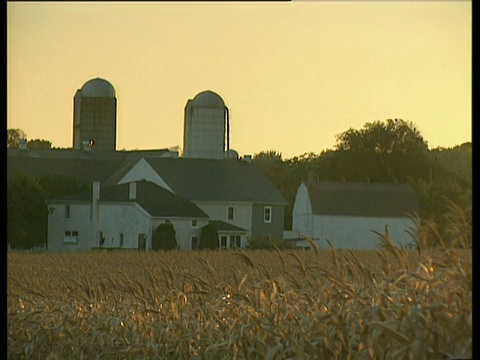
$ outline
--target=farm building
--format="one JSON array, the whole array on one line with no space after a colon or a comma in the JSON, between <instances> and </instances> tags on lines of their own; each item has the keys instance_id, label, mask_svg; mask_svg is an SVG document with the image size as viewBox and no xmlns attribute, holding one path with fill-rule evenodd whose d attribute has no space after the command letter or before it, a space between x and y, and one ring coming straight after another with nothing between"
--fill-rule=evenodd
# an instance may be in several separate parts
<instances>
[{"instance_id":1,"label":"farm building","mask_svg":"<svg viewBox=\"0 0 480 360\"><path fill-rule=\"evenodd\" d=\"M121 173L116 174L116 179L108 179L119 184L133 181L144 180L151 181L181 197L190 200L206 213L213 220L222 221L233 226L247 230L247 237L262 237L276 239L282 239L283 235L284 213L284 207L288 203L281 193L261 171L258 167L248 161L232 159L226 160L180 158L176 159L162 158L146 158L139 160L130 168ZM247 242L242 242L242 247L246 246Z\"/></svg>"},{"instance_id":2,"label":"farm building","mask_svg":"<svg viewBox=\"0 0 480 360\"><path fill-rule=\"evenodd\" d=\"M92 193L75 194L46 201L49 209L48 228L48 250L87 249L98 247L101 239L105 237L104 247L137 248L150 250L152 246L152 233L160 223L171 222L176 230L179 249L188 250L197 248L202 227L212 221L217 228L220 248L247 247L249 238L253 236L276 238L282 238L285 199L256 166L246 161L234 160L221 160L147 157L139 160L131 166L121 167L106 179L105 185L101 190L98 182L94 182Z\"/></svg>"},{"instance_id":3,"label":"farm building","mask_svg":"<svg viewBox=\"0 0 480 360\"><path fill-rule=\"evenodd\" d=\"M380 243L380 237L374 231L384 234L388 231L391 239L396 246L404 246L412 242L412 238L407 231L415 227L415 223L410 216L414 216L418 211L418 206L413 189L408 184L383 184L315 181L311 179L298 187L293 210L292 233L297 233L300 237L306 236L316 241L317 245L322 248L328 247L327 238L334 248L369 249L376 249ZM297 235L296 245L302 247L312 247L307 240L299 240Z\"/></svg>"},{"instance_id":4,"label":"farm building","mask_svg":"<svg viewBox=\"0 0 480 360\"><path fill-rule=\"evenodd\" d=\"M97 247L150 250L152 246L152 233L160 224L171 223L176 231L177 244L180 249L190 249L193 241L198 243L201 227L208 223L208 216L192 202L181 198L151 182L141 181L126 183L121 185L100 187L100 182L93 182L92 192L87 192L69 195L58 199L47 201L49 211L48 222L48 249L53 251L60 250L86 250Z\"/></svg>"}]
</instances>

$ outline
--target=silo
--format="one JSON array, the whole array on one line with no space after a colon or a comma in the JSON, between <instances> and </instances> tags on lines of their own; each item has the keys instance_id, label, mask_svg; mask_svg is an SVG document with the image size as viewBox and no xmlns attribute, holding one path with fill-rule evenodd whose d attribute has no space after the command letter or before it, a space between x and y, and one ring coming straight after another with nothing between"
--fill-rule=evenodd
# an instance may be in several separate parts
<instances>
[{"instance_id":1,"label":"silo","mask_svg":"<svg viewBox=\"0 0 480 360\"><path fill-rule=\"evenodd\" d=\"M76 93L74 97L73 136L73 149L82 149L83 145L93 139L95 149L102 150L116 150L116 129L117 101L115 89L108 81L100 78L96 78L86 82Z\"/></svg>"},{"instance_id":2,"label":"silo","mask_svg":"<svg viewBox=\"0 0 480 360\"><path fill-rule=\"evenodd\" d=\"M228 110L222 98L213 91L207 90L196 95L193 100L188 100L185 108L183 157L189 158L220 159L225 159L225 153L229 148L229 125Z\"/></svg>"}]
</instances>

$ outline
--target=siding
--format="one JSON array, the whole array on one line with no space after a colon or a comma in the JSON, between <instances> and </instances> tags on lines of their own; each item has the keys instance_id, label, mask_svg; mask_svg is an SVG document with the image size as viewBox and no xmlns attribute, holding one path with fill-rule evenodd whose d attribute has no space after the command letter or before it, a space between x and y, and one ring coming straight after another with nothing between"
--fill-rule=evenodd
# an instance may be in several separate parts
<instances>
[{"instance_id":1,"label":"siding","mask_svg":"<svg viewBox=\"0 0 480 360\"><path fill-rule=\"evenodd\" d=\"M215 204L204 202L200 202L194 201L195 204L209 216L211 220L218 220L223 221L247 230L247 236L251 233L252 229L252 204L241 204L232 202L232 203ZM234 207L234 220L228 220L228 207Z\"/></svg>"},{"instance_id":2,"label":"siding","mask_svg":"<svg viewBox=\"0 0 480 360\"><path fill-rule=\"evenodd\" d=\"M269 236L273 239L279 240L283 239L284 213L284 208L282 205L260 204L254 204L252 208L253 209L252 216L252 236L256 236L261 237ZM267 224L264 220L264 207L269 205L272 209L271 216L271 222Z\"/></svg>"},{"instance_id":3,"label":"siding","mask_svg":"<svg viewBox=\"0 0 480 360\"><path fill-rule=\"evenodd\" d=\"M92 224L90 215L91 213L91 205L86 203L84 204L70 204L70 218L65 218L65 206L69 203L57 203L55 204L49 204L49 208L53 208L53 213L48 214L48 251L88 250L92 245ZM78 231L78 244L64 244L65 231Z\"/></svg>"},{"instance_id":4,"label":"siding","mask_svg":"<svg viewBox=\"0 0 480 360\"><path fill-rule=\"evenodd\" d=\"M320 249L329 247L325 239L329 240L334 248L344 248L368 250L378 249L380 242L379 236L370 230L374 230L382 234L385 232L385 225L388 225L390 236L393 242L397 246L404 246L412 242L411 236L405 230L416 225L410 218L383 218L361 217L335 216L314 216L314 237ZM306 242L300 242L296 246L308 246Z\"/></svg>"},{"instance_id":5,"label":"siding","mask_svg":"<svg viewBox=\"0 0 480 360\"><path fill-rule=\"evenodd\" d=\"M147 249L151 248L151 221L150 216L146 213L135 203L128 204L100 204L98 231L102 231L105 238L104 248L113 247L120 247L120 233L124 233L124 241L123 248L138 248L138 234L146 234L147 240ZM99 244L98 232L93 246L98 248Z\"/></svg>"}]
</instances>

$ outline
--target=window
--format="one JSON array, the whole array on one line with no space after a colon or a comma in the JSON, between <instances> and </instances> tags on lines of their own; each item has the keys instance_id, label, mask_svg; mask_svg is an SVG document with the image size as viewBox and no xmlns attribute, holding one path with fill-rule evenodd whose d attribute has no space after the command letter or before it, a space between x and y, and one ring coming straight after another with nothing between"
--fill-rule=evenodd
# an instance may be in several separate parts
<instances>
[{"instance_id":1,"label":"window","mask_svg":"<svg viewBox=\"0 0 480 360\"><path fill-rule=\"evenodd\" d=\"M70 231L66 230L65 233L63 241L63 243L70 244L77 244L79 235L78 236L78 231Z\"/></svg>"},{"instance_id":2,"label":"window","mask_svg":"<svg viewBox=\"0 0 480 360\"><path fill-rule=\"evenodd\" d=\"M165 222L165 224L169 224L172 222L168 219L166 219Z\"/></svg>"},{"instance_id":3,"label":"window","mask_svg":"<svg viewBox=\"0 0 480 360\"><path fill-rule=\"evenodd\" d=\"M195 228L196 228L198 224L197 221L198 220L192 220L192 227Z\"/></svg>"},{"instance_id":4,"label":"window","mask_svg":"<svg viewBox=\"0 0 480 360\"><path fill-rule=\"evenodd\" d=\"M124 233L120 233L120 241L119 246L122 247L124 246Z\"/></svg>"},{"instance_id":5,"label":"window","mask_svg":"<svg viewBox=\"0 0 480 360\"><path fill-rule=\"evenodd\" d=\"M227 236L221 236L220 239L220 248L222 249L226 249L227 247Z\"/></svg>"},{"instance_id":6,"label":"window","mask_svg":"<svg viewBox=\"0 0 480 360\"><path fill-rule=\"evenodd\" d=\"M267 223L271 223L272 217L272 207L270 206L265 206L264 209L264 222Z\"/></svg>"},{"instance_id":7,"label":"window","mask_svg":"<svg viewBox=\"0 0 480 360\"><path fill-rule=\"evenodd\" d=\"M234 218L234 208L232 207L228 207L228 218L229 220L233 220Z\"/></svg>"},{"instance_id":8,"label":"window","mask_svg":"<svg viewBox=\"0 0 480 360\"><path fill-rule=\"evenodd\" d=\"M239 235L230 235L230 247L233 248L237 247L241 247L241 236Z\"/></svg>"},{"instance_id":9,"label":"window","mask_svg":"<svg viewBox=\"0 0 480 360\"><path fill-rule=\"evenodd\" d=\"M194 250L198 250L199 248L199 240L198 236L192 236L191 239L191 249Z\"/></svg>"},{"instance_id":10,"label":"window","mask_svg":"<svg viewBox=\"0 0 480 360\"><path fill-rule=\"evenodd\" d=\"M66 205L65 208L65 218L68 219L70 218L70 205Z\"/></svg>"}]
</instances>

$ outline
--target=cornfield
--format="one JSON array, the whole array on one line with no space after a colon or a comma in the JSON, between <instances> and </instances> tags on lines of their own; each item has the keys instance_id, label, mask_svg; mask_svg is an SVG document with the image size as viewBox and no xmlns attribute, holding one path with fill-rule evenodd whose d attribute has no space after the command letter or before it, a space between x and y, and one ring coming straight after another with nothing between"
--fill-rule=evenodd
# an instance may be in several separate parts
<instances>
[{"instance_id":1,"label":"cornfield","mask_svg":"<svg viewBox=\"0 0 480 360\"><path fill-rule=\"evenodd\" d=\"M287 359L421 359L472 358L472 251L459 249L432 249L421 252L395 248L387 244L377 251L324 250L252 251L237 250L192 252L155 252L9 253L7 257L7 359Z\"/></svg>"}]
</instances>

